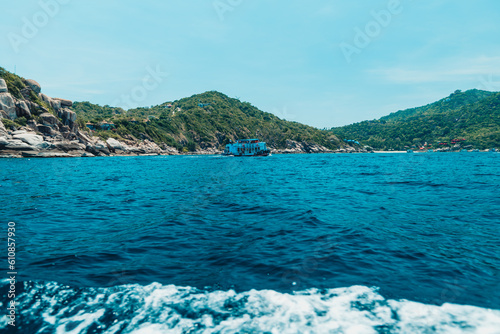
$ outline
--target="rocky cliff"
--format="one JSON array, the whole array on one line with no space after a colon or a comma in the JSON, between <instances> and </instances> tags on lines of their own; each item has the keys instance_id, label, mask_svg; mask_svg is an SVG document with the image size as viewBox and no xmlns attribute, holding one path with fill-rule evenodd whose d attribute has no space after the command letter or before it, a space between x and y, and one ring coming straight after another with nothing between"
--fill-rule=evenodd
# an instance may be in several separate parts
<instances>
[{"instance_id":1,"label":"rocky cliff","mask_svg":"<svg viewBox=\"0 0 500 334\"><path fill-rule=\"evenodd\" d=\"M84 157L118 155L141 155L178 154L177 150L168 146L160 147L156 144L148 140L124 143L111 138L105 141L91 135L85 131L81 131L76 123L77 114L69 109L72 105L72 101L58 98L52 98L42 93L41 86L35 81L16 78L18 82L10 82L13 92L9 92L9 83L4 79L0 79L0 157Z\"/></svg>"}]
</instances>

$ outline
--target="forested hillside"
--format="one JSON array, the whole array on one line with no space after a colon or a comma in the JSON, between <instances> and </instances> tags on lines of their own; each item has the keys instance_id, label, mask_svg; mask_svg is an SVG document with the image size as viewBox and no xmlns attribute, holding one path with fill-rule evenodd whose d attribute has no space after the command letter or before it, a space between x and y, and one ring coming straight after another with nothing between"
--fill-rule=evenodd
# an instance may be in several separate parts
<instances>
[{"instance_id":1,"label":"forested hillside","mask_svg":"<svg viewBox=\"0 0 500 334\"><path fill-rule=\"evenodd\" d=\"M119 108L105 107L94 105L88 102L74 102L73 109L77 114L79 125L84 128L88 122L98 128L94 133L104 138L109 137L147 139L179 148L186 148L191 151L198 147L203 148L213 147L221 148L231 140L254 137L267 142L271 148L285 148L287 140L321 145L330 149L335 149L339 147L340 143L336 136L329 132L295 122L282 120L270 113L264 112L247 102L242 102L218 92L212 91L148 108L141 108L125 111ZM115 129L111 131L99 130L99 125L103 122L112 122Z\"/></svg>"},{"instance_id":2,"label":"forested hillside","mask_svg":"<svg viewBox=\"0 0 500 334\"><path fill-rule=\"evenodd\" d=\"M451 146L455 140L464 146L482 149L500 147L500 93L495 93L476 90L470 90L465 92L457 91L448 97L437 102L426 106L397 112L378 120L366 121L342 127L332 128L331 131L343 139L357 140L378 150L404 150L410 148L427 147L435 148Z\"/></svg>"}]
</instances>

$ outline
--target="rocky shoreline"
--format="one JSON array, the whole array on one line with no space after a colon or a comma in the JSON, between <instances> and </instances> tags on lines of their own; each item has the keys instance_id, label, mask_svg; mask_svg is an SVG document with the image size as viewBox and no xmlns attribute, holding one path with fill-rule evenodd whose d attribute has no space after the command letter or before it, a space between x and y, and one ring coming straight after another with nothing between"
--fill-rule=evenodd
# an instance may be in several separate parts
<instances>
[{"instance_id":1,"label":"rocky shoreline","mask_svg":"<svg viewBox=\"0 0 500 334\"><path fill-rule=\"evenodd\" d=\"M41 93L41 87L35 80L25 80L25 86L20 92L24 98L17 99L10 93L5 80L0 78L0 157L7 158L27 157L32 158L88 157L123 155L167 155L180 154L175 148L165 145L161 147L150 140L121 142L113 138L109 138L105 141L86 132L80 130L76 122L76 113L71 110L72 101L58 98L53 98ZM26 120L26 126L18 128L6 128L1 119L12 121L22 117ZM32 96L38 97L40 104L32 102Z\"/></svg>"},{"instance_id":2,"label":"rocky shoreline","mask_svg":"<svg viewBox=\"0 0 500 334\"><path fill-rule=\"evenodd\" d=\"M140 141L133 137L119 140L111 137L106 140L93 136L88 130L84 131L77 124L77 114L70 109L74 103L70 100L58 98L52 98L42 93L41 87L36 81L23 79L22 85L11 87L14 91L10 93L7 82L0 78L0 158L49 158L78 157L162 155L208 155L221 154L221 151L214 147L203 148L193 152L179 152L176 148L163 144L159 145L151 140L145 139ZM273 154L328 153L343 153L366 152L366 150L356 149L347 145L339 150L333 151L321 145L287 140L285 149L269 147ZM19 126L20 119L25 126Z\"/></svg>"},{"instance_id":3,"label":"rocky shoreline","mask_svg":"<svg viewBox=\"0 0 500 334\"><path fill-rule=\"evenodd\" d=\"M75 138L69 140L64 138L60 132L50 136L44 135L30 127L24 127L15 131L7 130L0 121L0 158L58 158L81 157L126 156L180 155L217 155L223 153L215 148L209 148L193 152L183 153L172 147L166 146L160 147L156 143L146 140L139 143L131 141L123 142L110 138L105 141L77 130L73 132ZM353 147L333 151L319 145L294 142L290 141L285 149L271 149L271 154L297 154L320 153L359 153Z\"/></svg>"},{"instance_id":4,"label":"rocky shoreline","mask_svg":"<svg viewBox=\"0 0 500 334\"><path fill-rule=\"evenodd\" d=\"M81 157L126 156L182 155L217 155L223 153L215 148L210 148L193 152L183 153L172 147L165 146L162 148L155 143L147 140L140 143L132 142L125 143L112 138L104 141L96 137L90 137L86 134L76 130L75 134L77 138L73 140L66 140L59 138L60 134L53 136L44 136L31 128L25 127L15 131L10 131L5 128L2 122L0 122L0 158L58 158ZM297 154L320 153L359 153L355 149L351 148L332 151L316 144L312 145L293 142L287 149L271 149L271 154Z\"/></svg>"}]
</instances>

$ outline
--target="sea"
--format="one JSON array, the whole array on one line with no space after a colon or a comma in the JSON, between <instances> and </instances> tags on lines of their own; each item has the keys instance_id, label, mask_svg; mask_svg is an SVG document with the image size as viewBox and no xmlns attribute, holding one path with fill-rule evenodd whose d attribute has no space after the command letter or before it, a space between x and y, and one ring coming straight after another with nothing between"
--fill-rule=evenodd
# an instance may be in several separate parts
<instances>
[{"instance_id":1,"label":"sea","mask_svg":"<svg viewBox=\"0 0 500 334\"><path fill-rule=\"evenodd\" d=\"M0 231L3 248L0 290L0 333L149 333L500 333L500 153L454 153L392 154L362 154L273 155L268 157L176 156L45 159L0 159ZM7 241L16 243L9 251ZM15 311L8 309L14 299ZM9 269L8 257L15 262Z\"/></svg>"}]
</instances>

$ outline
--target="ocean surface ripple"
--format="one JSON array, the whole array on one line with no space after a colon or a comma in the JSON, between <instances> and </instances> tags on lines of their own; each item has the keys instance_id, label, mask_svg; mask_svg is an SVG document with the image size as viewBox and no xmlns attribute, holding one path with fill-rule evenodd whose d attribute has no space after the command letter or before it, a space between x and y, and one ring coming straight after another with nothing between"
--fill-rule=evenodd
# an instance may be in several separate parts
<instances>
[{"instance_id":1,"label":"ocean surface ripple","mask_svg":"<svg viewBox=\"0 0 500 334\"><path fill-rule=\"evenodd\" d=\"M0 186L2 238L6 236L7 221L16 222L17 263L20 279L17 299L23 307L18 321L25 333L239 333L408 333L447 332L500 333L500 282L500 153L430 154L287 155L244 159L214 156L174 156L36 160L30 159L0 160ZM7 300L7 282L0 286L3 308Z\"/></svg>"}]
</instances>

